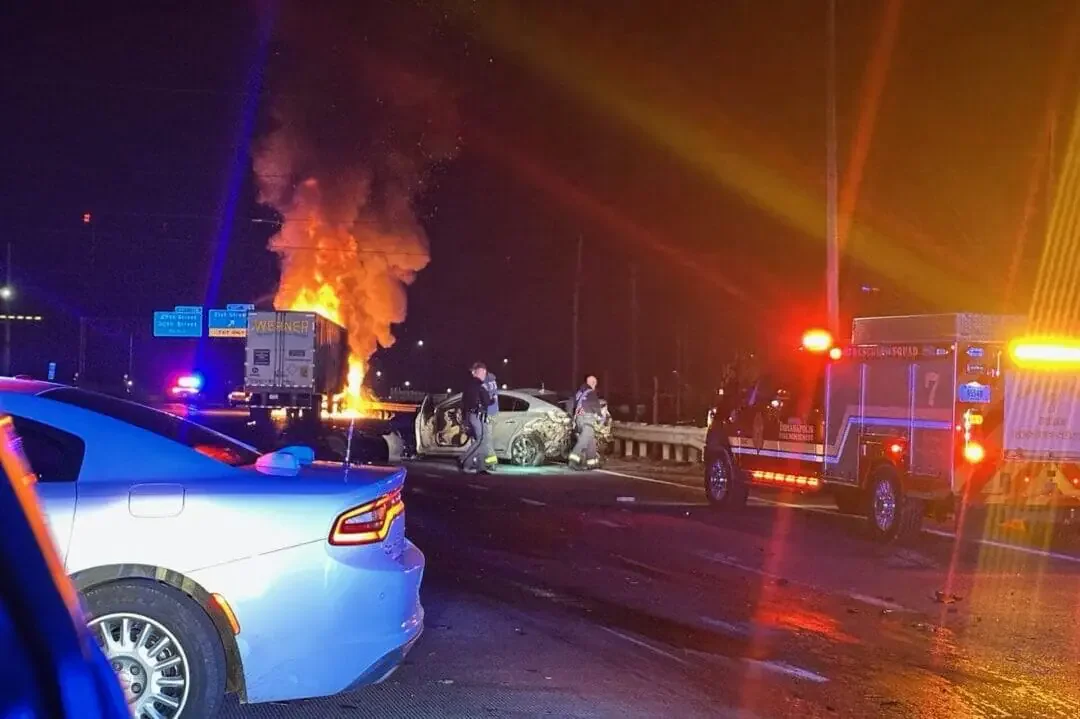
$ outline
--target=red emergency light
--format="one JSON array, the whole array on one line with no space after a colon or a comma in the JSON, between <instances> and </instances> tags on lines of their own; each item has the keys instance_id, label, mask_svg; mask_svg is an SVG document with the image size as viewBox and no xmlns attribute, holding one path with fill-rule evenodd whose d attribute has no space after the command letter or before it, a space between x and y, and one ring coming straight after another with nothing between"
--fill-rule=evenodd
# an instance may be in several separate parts
<instances>
[{"instance_id":1,"label":"red emergency light","mask_svg":"<svg viewBox=\"0 0 1080 719\"><path fill-rule=\"evenodd\" d=\"M830 357L832 357L831 349L834 349L832 334L826 330L820 329L810 329L803 334L802 341L802 347L807 351L819 354L828 352Z\"/></svg>"}]
</instances>

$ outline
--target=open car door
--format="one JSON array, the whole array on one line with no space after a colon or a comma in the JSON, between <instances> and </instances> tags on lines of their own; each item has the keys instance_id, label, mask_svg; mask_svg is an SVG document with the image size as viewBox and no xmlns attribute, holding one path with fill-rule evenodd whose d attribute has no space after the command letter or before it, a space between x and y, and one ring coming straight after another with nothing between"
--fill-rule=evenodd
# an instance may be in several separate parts
<instances>
[{"instance_id":1,"label":"open car door","mask_svg":"<svg viewBox=\"0 0 1080 719\"><path fill-rule=\"evenodd\" d=\"M419 408L414 425L414 429L416 445L416 453L419 457L430 452L435 444L435 404L430 394L425 396Z\"/></svg>"}]
</instances>

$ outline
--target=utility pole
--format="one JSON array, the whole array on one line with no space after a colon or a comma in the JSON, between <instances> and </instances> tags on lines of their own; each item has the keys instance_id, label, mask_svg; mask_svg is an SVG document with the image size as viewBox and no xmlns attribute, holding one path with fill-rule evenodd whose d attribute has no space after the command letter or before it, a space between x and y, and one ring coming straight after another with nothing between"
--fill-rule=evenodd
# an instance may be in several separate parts
<instances>
[{"instance_id":1,"label":"utility pole","mask_svg":"<svg viewBox=\"0 0 1080 719\"><path fill-rule=\"evenodd\" d=\"M7 377L11 375L11 349L12 339L11 335L12 319L5 319L4 326L4 331L5 339L4 346L3 363L4 373ZM12 291L12 246L9 241L6 246L6 288L10 294ZM11 314L10 310L7 314Z\"/></svg>"},{"instance_id":2,"label":"utility pole","mask_svg":"<svg viewBox=\"0 0 1080 719\"><path fill-rule=\"evenodd\" d=\"M636 422L638 418L638 409L640 405L640 388L638 358L638 308L637 285L637 264L632 264L630 269L630 355L633 410L633 417Z\"/></svg>"},{"instance_id":3,"label":"utility pole","mask_svg":"<svg viewBox=\"0 0 1080 719\"><path fill-rule=\"evenodd\" d=\"M80 317L79 322L79 347L77 371L75 384L78 384L84 380L86 368L86 354L88 323L88 318L84 317Z\"/></svg>"},{"instance_id":4,"label":"utility pole","mask_svg":"<svg viewBox=\"0 0 1080 719\"><path fill-rule=\"evenodd\" d=\"M827 13L826 144L827 166L826 249L826 281L827 309L829 330L836 338L840 332L839 294L840 252L838 230L838 174L837 151L836 86L836 0L827 0Z\"/></svg>"},{"instance_id":5,"label":"utility pole","mask_svg":"<svg viewBox=\"0 0 1080 719\"><path fill-rule=\"evenodd\" d=\"M579 337L580 299L583 270L583 235L579 234L577 240L576 263L574 281L573 304L572 351L572 381L570 385L571 389L575 389L580 381L579 372L580 368L579 361Z\"/></svg>"},{"instance_id":6,"label":"utility pole","mask_svg":"<svg viewBox=\"0 0 1080 719\"><path fill-rule=\"evenodd\" d=\"M653 378L652 405L652 424L655 425L659 424L659 399L660 395L659 390L659 378L654 375Z\"/></svg>"},{"instance_id":7,"label":"utility pole","mask_svg":"<svg viewBox=\"0 0 1080 719\"><path fill-rule=\"evenodd\" d=\"M682 398L684 338L682 322L677 320L676 329L676 344L675 371L674 373L676 382L675 391L675 402L676 422L681 421Z\"/></svg>"}]
</instances>

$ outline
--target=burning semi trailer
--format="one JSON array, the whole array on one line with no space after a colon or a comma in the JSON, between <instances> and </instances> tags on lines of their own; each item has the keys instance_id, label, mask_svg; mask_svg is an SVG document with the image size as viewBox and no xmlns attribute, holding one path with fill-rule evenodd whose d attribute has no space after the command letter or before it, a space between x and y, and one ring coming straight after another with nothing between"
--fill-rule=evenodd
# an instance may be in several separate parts
<instances>
[{"instance_id":1,"label":"burning semi trailer","mask_svg":"<svg viewBox=\"0 0 1080 719\"><path fill-rule=\"evenodd\" d=\"M349 356L348 332L341 326L318 312L284 311L259 311L250 314L247 334L243 404L249 407L253 419L264 420L272 418L297 419L351 419L356 418L385 419L394 413L414 411L416 407L378 401L363 384L362 365Z\"/></svg>"},{"instance_id":2,"label":"burning semi trailer","mask_svg":"<svg viewBox=\"0 0 1080 719\"><path fill-rule=\"evenodd\" d=\"M249 313L245 362L245 389L253 419L268 419L274 411L298 418L318 419L324 411L334 411L343 400L346 388L348 359L347 332L340 325L317 313L261 311Z\"/></svg>"}]
</instances>

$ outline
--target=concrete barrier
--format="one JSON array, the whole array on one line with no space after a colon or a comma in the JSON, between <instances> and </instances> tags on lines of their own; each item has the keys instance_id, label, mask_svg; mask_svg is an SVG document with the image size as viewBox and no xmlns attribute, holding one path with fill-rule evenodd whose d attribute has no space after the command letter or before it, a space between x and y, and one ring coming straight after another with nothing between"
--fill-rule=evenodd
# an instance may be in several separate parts
<instances>
[{"instance_id":1,"label":"concrete barrier","mask_svg":"<svg viewBox=\"0 0 1080 719\"><path fill-rule=\"evenodd\" d=\"M641 423L615 422L613 429L616 456L628 458L645 458L671 461L696 463L702 461L705 442L706 429L698 427L663 425L653 425Z\"/></svg>"}]
</instances>

